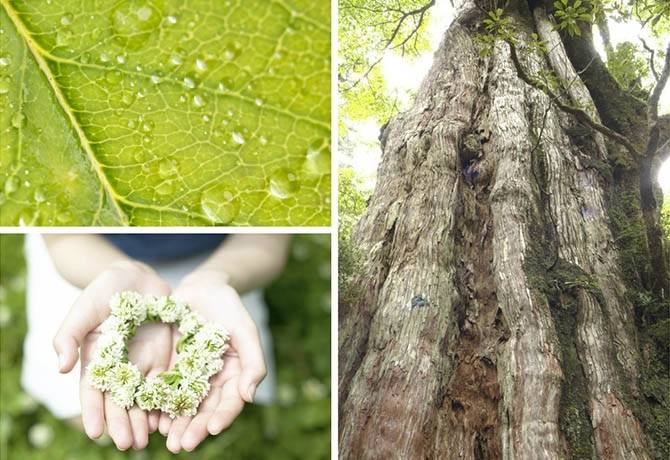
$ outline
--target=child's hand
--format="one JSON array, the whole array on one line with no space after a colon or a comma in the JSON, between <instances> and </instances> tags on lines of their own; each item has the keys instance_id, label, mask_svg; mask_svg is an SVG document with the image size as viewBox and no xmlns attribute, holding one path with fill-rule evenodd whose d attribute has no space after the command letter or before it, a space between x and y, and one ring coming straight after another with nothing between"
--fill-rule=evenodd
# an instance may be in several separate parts
<instances>
[{"instance_id":1,"label":"child's hand","mask_svg":"<svg viewBox=\"0 0 670 460\"><path fill-rule=\"evenodd\" d=\"M192 309L200 313L205 319L217 322L227 328L231 336L231 348L225 353L223 369L211 379L211 388L207 397L203 400L195 417L179 417L173 421L165 414L161 414L159 425L160 432L168 437L167 444L168 449L176 453L183 449L191 451L210 434L216 435L229 426L240 413L245 402L252 402L257 386L266 375L266 367L258 331L255 324L242 303L236 291L226 283L227 278L225 274L212 270L195 272L188 276L174 292L174 296L189 303ZM176 356L173 352L172 365Z\"/></svg>"},{"instance_id":2,"label":"child's hand","mask_svg":"<svg viewBox=\"0 0 670 460\"><path fill-rule=\"evenodd\" d=\"M143 448L148 442L148 433L157 429L158 413L147 413L136 407L126 410L114 404L109 396L92 387L86 380L85 369L95 349L95 343L99 335L98 327L109 315L109 299L114 293L127 290L154 295L168 295L170 287L148 267L137 262L123 261L112 265L85 288L66 317L53 341L54 347L59 357L60 372L66 373L71 371L78 359L78 349L81 345L81 370L80 393L83 426L88 436L95 439L101 436L106 424L109 434L118 448L124 450L130 447ZM167 370L172 348L172 330L168 324L153 324L140 328L129 345L129 357L139 368L142 373L152 375Z\"/></svg>"}]
</instances>

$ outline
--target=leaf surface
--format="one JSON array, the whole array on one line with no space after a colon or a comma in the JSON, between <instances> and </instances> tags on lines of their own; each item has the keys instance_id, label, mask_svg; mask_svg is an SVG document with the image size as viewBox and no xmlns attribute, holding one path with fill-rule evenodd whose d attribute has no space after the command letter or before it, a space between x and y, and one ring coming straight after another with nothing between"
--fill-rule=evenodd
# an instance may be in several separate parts
<instances>
[{"instance_id":1,"label":"leaf surface","mask_svg":"<svg viewBox=\"0 0 670 460\"><path fill-rule=\"evenodd\" d=\"M2 138L0 161L0 225L328 225L330 221L330 7L328 3L305 0L172 1L146 0L118 1L3 1L0 16L0 131Z\"/></svg>"}]
</instances>

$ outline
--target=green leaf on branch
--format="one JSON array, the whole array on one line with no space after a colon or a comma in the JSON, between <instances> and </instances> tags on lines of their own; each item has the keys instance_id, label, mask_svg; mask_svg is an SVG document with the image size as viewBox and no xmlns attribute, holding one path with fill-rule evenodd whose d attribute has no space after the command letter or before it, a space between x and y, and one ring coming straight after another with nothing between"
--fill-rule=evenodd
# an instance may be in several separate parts
<instances>
[{"instance_id":1,"label":"green leaf on branch","mask_svg":"<svg viewBox=\"0 0 670 460\"><path fill-rule=\"evenodd\" d=\"M329 2L252 0L243 2L152 0L97 2L92 0L43 2L2 0L0 15L0 129L3 147L0 153L0 225L328 225L330 218L330 9Z\"/></svg>"}]
</instances>

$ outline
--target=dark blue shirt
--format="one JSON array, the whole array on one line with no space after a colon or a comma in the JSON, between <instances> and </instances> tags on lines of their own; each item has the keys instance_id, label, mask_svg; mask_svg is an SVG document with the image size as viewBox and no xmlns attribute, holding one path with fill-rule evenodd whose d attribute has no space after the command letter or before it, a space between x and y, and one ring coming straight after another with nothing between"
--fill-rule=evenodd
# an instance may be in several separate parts
<instances>
[{"instance_id":1,"label":"dark blue shirt","mask_svg":"<svg viewBox=\"0 0 670 460\"><path fill-rule=\"evenodd\" d=\"M185 258L212 251L220 245L227 235L213 234L108 234L103 236L111 243L130 257L146 262L157 261L165 261Z\"/></svg>"}]
</instances>

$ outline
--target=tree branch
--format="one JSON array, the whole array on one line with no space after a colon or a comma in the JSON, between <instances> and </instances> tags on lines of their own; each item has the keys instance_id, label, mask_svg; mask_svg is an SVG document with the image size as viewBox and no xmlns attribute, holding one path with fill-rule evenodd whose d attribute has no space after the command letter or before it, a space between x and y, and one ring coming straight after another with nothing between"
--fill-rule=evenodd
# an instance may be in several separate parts
<instances>
[{"instance_id":1,"label":"tree branch","mask_svg":"<svg viewBox=\"0 0 670 460\"><path fill-rule=\"evenodd\" d=\"M649 134L647 144L645 151L645 156L651 157L657 152L660 136L660 124L658 118L658 105L661 95L670 76L670 45L667 46L665 57L665 63L655 87L653 89L647 105L647 114L649 130Z\"/></svg>"},{"instance_id":2,"label":"tree branch","mask_svg":"<svg viewBox=\"0 0 670 460\"><path fill-rule=\"evenodd\" d=\"M510 40L505 40L510 48L511 59L519 77L525 82L531 86L547 94L560 109L573 116L581 123L588 126L622 145L634 155L639 156L641 154L627 138L602 124L594 120L582 109L563 103L560 99L548 86L541 82L531 78L524 70L518 55L516 45Z\"/></svg>"}]
</instances>

